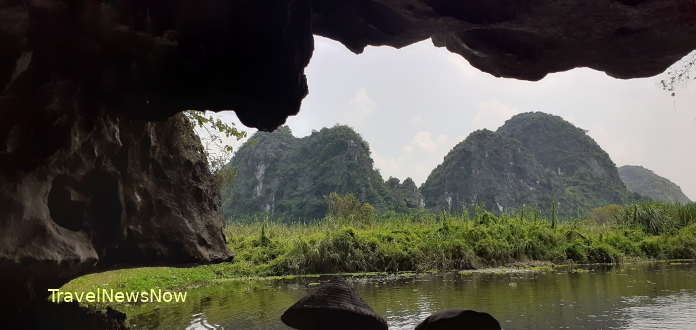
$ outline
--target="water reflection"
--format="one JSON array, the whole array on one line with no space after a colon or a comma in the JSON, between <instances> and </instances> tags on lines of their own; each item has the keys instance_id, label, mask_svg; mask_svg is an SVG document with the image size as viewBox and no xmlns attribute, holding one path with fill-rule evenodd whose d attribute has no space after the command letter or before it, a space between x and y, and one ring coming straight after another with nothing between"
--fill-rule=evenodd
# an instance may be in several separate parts
<instances>
[{"instance_id":1,"label":"water reflection","mask_svg":"<svg viewBox=\"0 0 696 330\"><path fill-rule=\"evenodd\" d=\"M679 292L668 295L656 297L626 297L626 306L619 311L627 321L623 329L647 330L664 329L696 329L696 321L693 319L696 314L696 300L693 293L686 290L682 290ZM694 279L696 282L696 274L694 274Z\"/></svg>"},{"instance_id":2,"label":"water reflection","mask_svg":"<svg viewBox=\"0 0 696 330\"><path fill-rule=\"evenodd\" d=\"M217 324L210 324L206 318L204 313L193 314L189 325L186 328L186 330L223 330L225 328Z\"/></svg>"},{"instance_id":3,"label":"water reflection","mask_svg":"<svg viewBox=\"0 0 696 330\"><path fill-rule=\"evenodd\" d=\"M357 291L374 310L385 317L391 329L400 330L411 329L432 312L450 308L474 309L488 312L497 318L506 330L525 329L696 329L696 264L660 264L631 265L615 268L596 268L585 271L511 274L429 275L396 279L371 278L354 280L353 285ZM138 307L131 315L130 322L138 329L255 329L283 330L290 329L278 321L282 312L309 291L308 282L317 282L317 278L277 281L229 282L215 286L190 290L186 304L159 305L154 309L150 306Z\"/></svg>"}]
</instances>

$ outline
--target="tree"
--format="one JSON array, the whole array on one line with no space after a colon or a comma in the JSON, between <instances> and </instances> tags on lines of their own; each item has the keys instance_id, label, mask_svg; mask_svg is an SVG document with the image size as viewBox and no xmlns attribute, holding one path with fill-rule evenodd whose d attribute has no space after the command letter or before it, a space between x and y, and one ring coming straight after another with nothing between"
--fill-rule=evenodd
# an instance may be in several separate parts
<instances>
[{"instance_id":1,"label":"tree","mask_svg":"<svg viewBox=\"0 0 696 330\"><path fill-rule=\"evenodd\" d=\"M228 165L233 155L233 147L225 141L233 138L238 141L246 137L247 133L236 128L233 123L227 123L209 113L195 110L188 110L183 112L184 115L193 126L200 138L209 165L209 169L216 179L216 183L221 187L231 182L234 178L236 171L234 168Z\"/></svg>"},{"instance_id":2,"label":"tree","mask_svg":"<svg viewBox=\"0 0 696 330\"><path fill-rule=\"evenodd\" d=\"M368 203L363 203L356 198L354 194L350 193L344 195L333 192L326 196L327 210L327 216L347 220L356 220L363 223L369 223L373 221L376 216L376 209Z\"/></svg>"}]
</instances>

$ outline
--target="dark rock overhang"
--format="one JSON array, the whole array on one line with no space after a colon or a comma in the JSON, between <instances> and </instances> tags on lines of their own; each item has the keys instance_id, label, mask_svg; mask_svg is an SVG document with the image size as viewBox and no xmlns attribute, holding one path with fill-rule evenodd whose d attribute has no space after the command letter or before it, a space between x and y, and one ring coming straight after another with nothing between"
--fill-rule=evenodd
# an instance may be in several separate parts
<instances>
[{"instance_id":1,"label":"dark rock overhang","mask_svg":"<svg viewBox=\"0 0 696 330\"><path fill-rule=\"evenodd\" d=\"M158 120L185 109L235 110L244 124L266 130L274 129L297 112L308 90L303 70L312 56L314 34L338 40L358 54L368 45L385 45L401 47L432 37L434 44L464 56L474 67L496 76L538 81L549 73L587 66L619 78L654 76L696 47L696 2L689 0L530 0L526 1L504 0L471 1L451 0L276 0L270 1L188 0L117 0L104 1L32 0L0 0L0 88L3 98L24 99L54 80L69 80L81 86L82 93L110 111L125 112L134 118Z\"/></svg>"}]
</instances>

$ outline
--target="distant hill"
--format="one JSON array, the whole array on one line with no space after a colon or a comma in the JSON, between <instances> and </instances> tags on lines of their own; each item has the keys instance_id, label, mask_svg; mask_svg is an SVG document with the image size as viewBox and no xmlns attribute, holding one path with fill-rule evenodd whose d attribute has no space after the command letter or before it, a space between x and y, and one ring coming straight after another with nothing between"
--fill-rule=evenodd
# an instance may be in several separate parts
<instances>
[{"instance_id":1,"label":"distant hill","mask_svg":"<svg viewBox=\"0 0 696 330\"><path fill-rule=\"evenodd\" d=\"M626 165L618 168L620 177L625 184L628 190L658 201L672 203L686 204L691 202L689 198L683 193L680 187L671 181L654 173L654 172L641 166Z\"/></svg>"},{"instance_id":2,"label":"distant hill","mask_svg":"<svg viewBox=\"0 0 696 330\"><path fill-rule=\"evenodd\" d=\"M353 130L346 126L336 126L332 128L324 128L304 138L295 138L288 127L282 127L271 133L257 132L237 151L230 164L238 170L233 184L222 191L224 213L227 218L244 217L254 215L268 215L292 219L311 219L323 217L326 211L325 198L331 191L343 194L352 193L363 202L368 202L380 210L404 211L422 204L422 199L412 180L407 179L402 183L392 177L388 183L384 182L379 172L374 169L368 144Z\"/></svg>"},{"instance_id":3,"label":"distant hill","mask_svg":"<svg viewBox=\"0 0 696 330\"><path fill-rule=\"evenodd\" d=\"M503 212L526 205L548 210L555 200L558 204L559 214L563 216L575 216L592 208L608 204L623 204L639 197L627 190L620 178L616 167L606 152L583 130L556 116L538 112L515 115L495 132L487 130L476 131L452 149L445 157L443 163L435 168L420 189L427 208L457 210L478 204L493 212Z\"/></svg>"}]
</instances>

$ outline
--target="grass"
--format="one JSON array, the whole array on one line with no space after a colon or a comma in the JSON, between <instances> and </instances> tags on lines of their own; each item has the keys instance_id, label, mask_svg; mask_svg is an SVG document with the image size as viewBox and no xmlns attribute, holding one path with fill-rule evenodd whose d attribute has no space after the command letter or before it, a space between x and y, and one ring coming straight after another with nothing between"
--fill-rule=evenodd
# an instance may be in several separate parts
<instances>
[{"instance_id":1,"label":"grass","mask_svg":"<svg viewBox=\"0 0 696 330\"><path fill-rule=\"evenodd\" d=\"M83 276L66 284L63 289L73 291L84 291L100 288L110 288L133 291L155 289L181 290L218 281L268 277L305 276L313 274L342 273L390 273L465 270L539 261L558 264L571 263L620 263L627 259L696 259L696 208L691 204L684 206L657 206L661 210L636 211L636 205L617 209L612 222L587 220L566 221L554 226L548 220L530 217L508 215L496 216L484 211L473 216L423 213L406 215L385 215L372 221L344 220L329 217L311 224L256 223L230 224L225 229L228 247L236 254L233 262L187 268L160 267L125 269ZM640 204L637 208L651 208L649 204ZM646 218L654 213L655 219Z\"/></svg>"}]
</instances>

